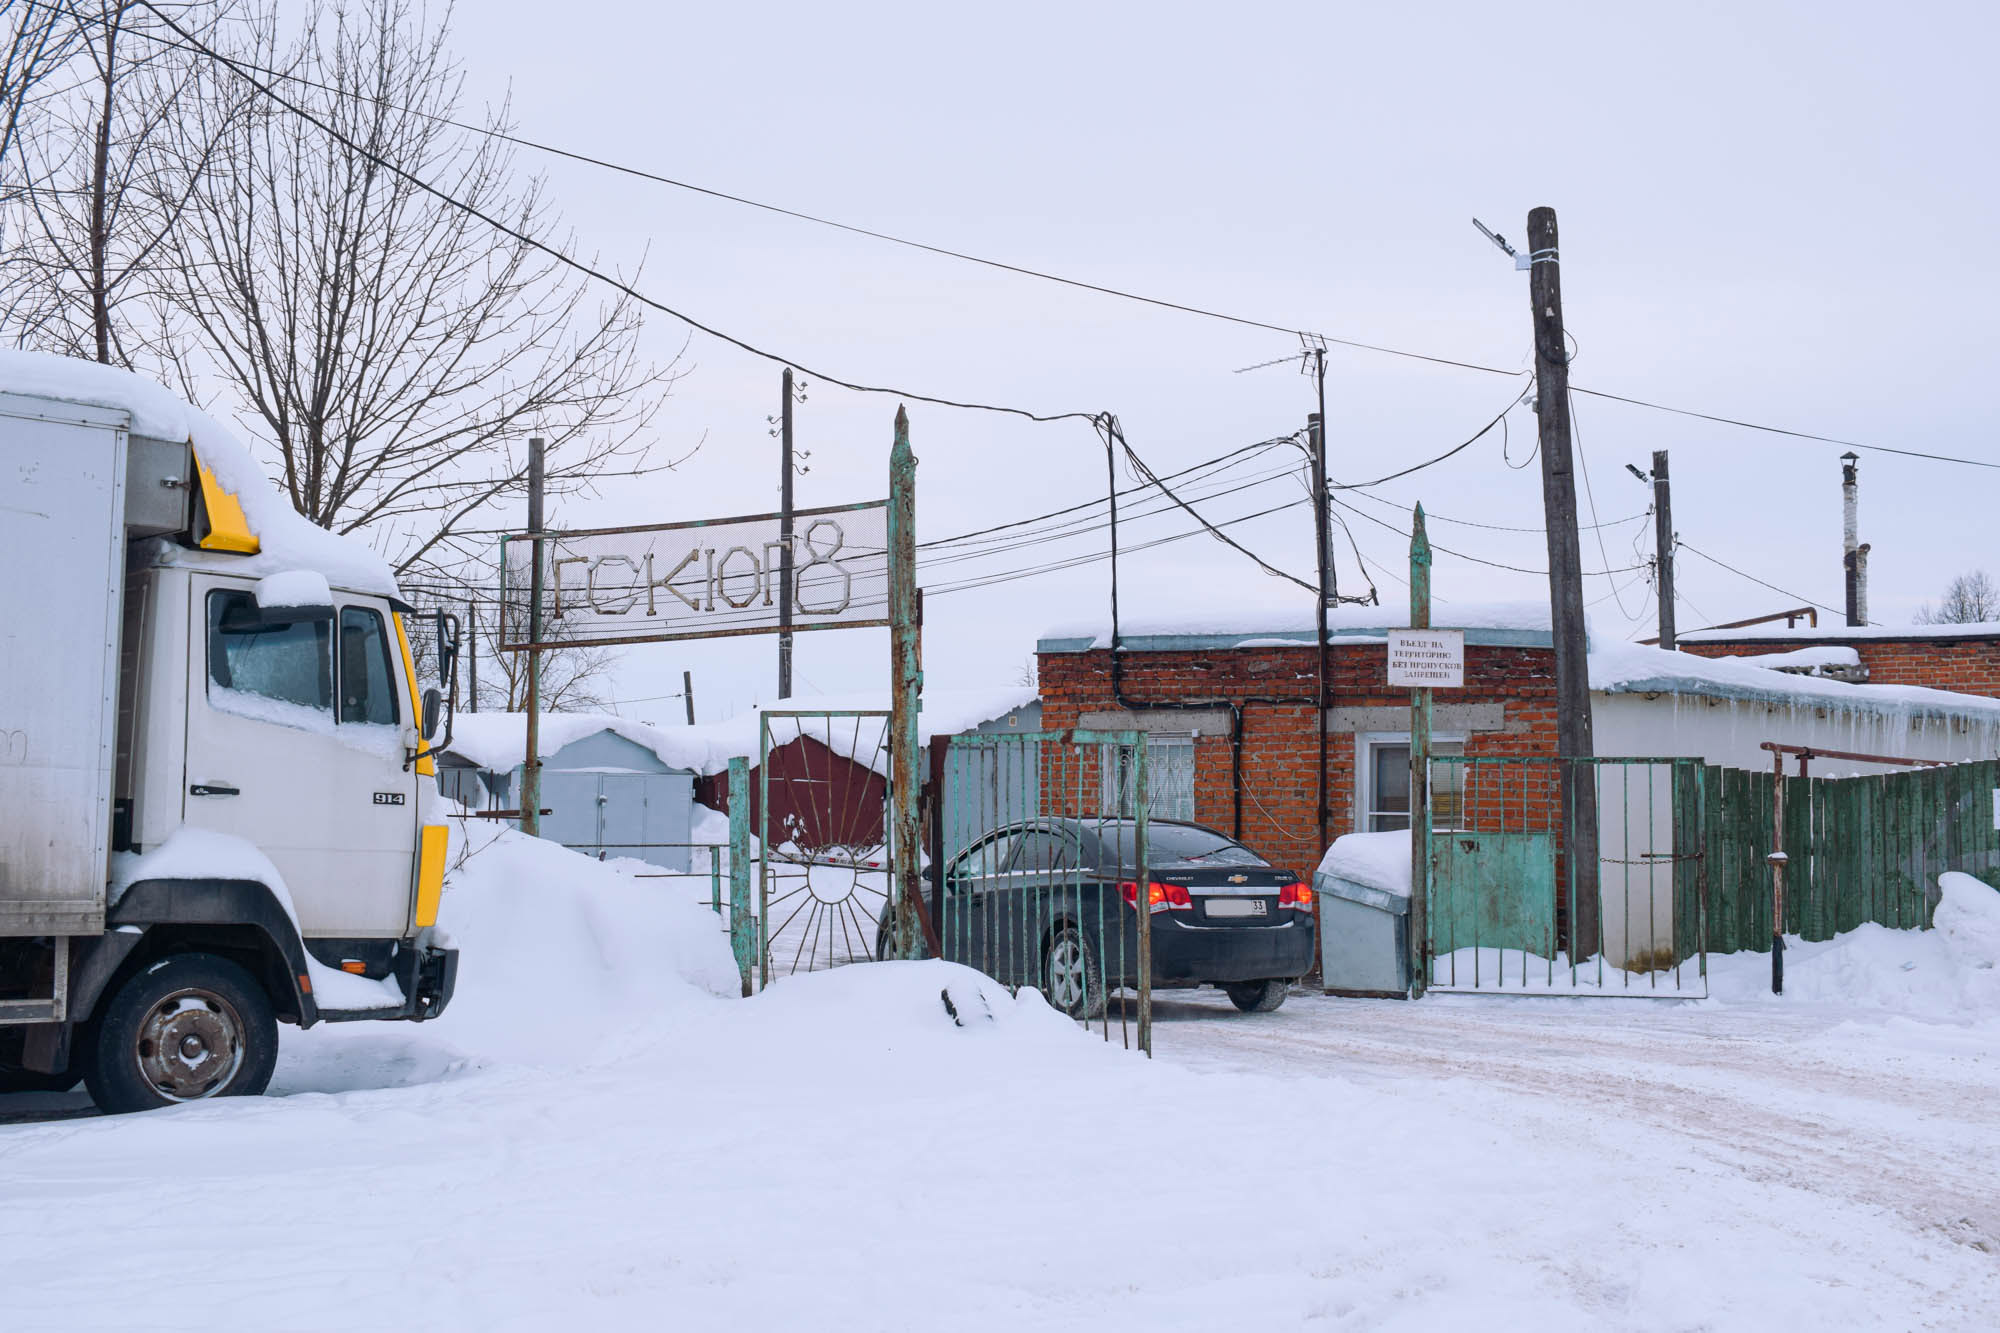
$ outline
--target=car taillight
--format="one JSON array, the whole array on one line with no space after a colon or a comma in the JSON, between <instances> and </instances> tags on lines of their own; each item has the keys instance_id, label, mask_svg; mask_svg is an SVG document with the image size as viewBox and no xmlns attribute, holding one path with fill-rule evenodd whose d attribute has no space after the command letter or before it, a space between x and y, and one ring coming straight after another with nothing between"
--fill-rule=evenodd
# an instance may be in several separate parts
<instances>
[{"instance_id":1,"label":"car taillight","mask_svg":"<svg viewBox=\"0 0 2000 1333\"><path fill-rule=\"evenodd\" d=\"M1184 886L1151 881L1147 886L1148 912L1155 913L1171 910L1192 910L1193 904L1188 889ZM1134 881L1123 881L1118 884L1118 890L1125 903L1136 908L1138 903L1139 885Z\"/></svg>"},{"instance_id":2,"label":"car taillight","mask_svg":"<svg viewBox=\"0 0 2000 1333\"><path fill-rule=\"evenodd\" d=\"M1282 886L1279 891L1278 904L1280 909L1291 909L1303 911L1312 911L1314 902L1314 891L1310 885L1301 881Z\"/></svg>"}]
</instances>

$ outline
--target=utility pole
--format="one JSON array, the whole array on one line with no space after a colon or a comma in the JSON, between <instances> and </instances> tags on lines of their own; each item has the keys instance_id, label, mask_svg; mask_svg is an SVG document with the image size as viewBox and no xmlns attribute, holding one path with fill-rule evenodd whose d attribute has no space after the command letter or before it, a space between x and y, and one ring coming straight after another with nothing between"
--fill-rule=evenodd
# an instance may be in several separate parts
<instances>
[{"instance_id":1,"label":"utility pole","mask_svg":"<svg viewBox=\"0 0 2000 1333\"><path fill-rule=\"evenodd\" d=\"M1537 207L1527 216L1530 284L1536 370L1536 396L1547 536L1557 699L1557 732L1563 836L1568 868L1569 956L1573 967L1599 952L1599 866L1596 778L1590 761L1594 754L1567 368L1561 297L1557 218L1553 208Z\"/></svg>"},{"instance_id":2,"label":"utility pole","mask_svg":"<svg viewBox=\"0 0 2000 1333\"><path fill-rule=\"evenodd\" d=\"M914 523L916 458L911 447L907 412L899 404L890 459L890 503L888 511L889 598L892 702L889 743L890 777L889 841L892 942L896 959L918 958L926 939L921 920L919 864L921 844L918 759L922 677L921 660L921 595L916 582Z\"/></svg>"},{"instance_id":3,"label":"utility pole","mask_svg":"<svg viewBox=\"0 0 2000 1333\"><path fill-rule=\"evenodd\" d=\"M695 709L694 694L691 676L691 670L684 670L683 677L683 691L686 719L689 726L695 725Z\"/></svg>"},{"instance_id":4,"label":"utility pole","mask_svg":"<svg viewBox=\"0 0 2000 1333\"><path fill-rule=\"evenodd\" d=\"M468 712L475 714L478 710L478 643L477 601L468 600L467 605L468 639L467 660L469 687Z\"/></svg>"},{"instance_id":5,"label":"utility pole","mask_svg":"<svg viewBox=\"0 0 2000 1333\"><path fill-rule=\"evenodd\" d=\"M541 785L541 762L539 756L539 651L543 589L544 547L542 532L544 519L545 439L533 436L529 442L528 523L531 541L531 570L526 673L526 734L519 828L526 835L539 836Z\"/></svg>"},{"instance_id":6,"label":"utility pole","mask_svg":"<svg viewBox=\"0 0 2000 1333\"><path fill-rule=\"evenodd\" d=\"M1408 800L1411 843L1411 884L1407 924L1412 999L1423 999L1427 989L1430 961L1428 907L1432 827L1429 768L1433 712L1431 688L1413 687L1411 693ZM1431 569L1434 554L1428 541L1424 511L1420 503L1414 509L1409 559L1410 629L1429 629L1431 624Z\"/></svg>"},{"instance_id":7,"label":"utility pole","mask_svg":"<svg viewBox=\"0 0 2000 1333\"><path fill-rule=\"evenodd\" d=\"M1326 852L1328 816L1328 753L1327 712L1330 701L1328 695L1328 609L1332 596L1332 565L1329 548L1328 483L1324 411L1325 349L1313 348L1318 410L1309 417L1308 430L1310 446L1317 562L1315 727L1317 752L1315 863Z\"/></svg>"},{"instance_id":8,"label":"utility pole","mask_svg":"<svg viewBox=\"0 0 2000 1333\"><path fill-rule=\"evenodd\" d=\"M1672 652L1676 647L1674 574L1675 541L1671 516L1668 451L1661 450L1653 452L1651 473L1654 492L1656 543L1656 581L1659 647Z\"/></svg>"},{"instance_id":9,"label":"utility pole","mask_svg":"<svg viewBox=\"0 0 2000 1333\"><path fill-rule=\"evenodd\" d=\"M788 699L792 695L794 580L793 525L794 496L793 421L794 387L793 369L788 366L782 371L780 428L781 446L779 616L777 698Z\"/></svg>"}]
</instances>

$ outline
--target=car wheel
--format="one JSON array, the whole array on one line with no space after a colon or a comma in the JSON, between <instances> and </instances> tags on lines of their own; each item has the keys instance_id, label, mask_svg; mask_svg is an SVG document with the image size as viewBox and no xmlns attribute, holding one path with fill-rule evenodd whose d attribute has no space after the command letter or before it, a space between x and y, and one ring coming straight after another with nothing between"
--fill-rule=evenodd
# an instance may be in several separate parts
<instances>
[{"instance_id":1,"label":"car wheel","mask_svg":"<svg viewBox=\"0 0 2000 1333\"><path fill-rule=\"evenodd\" d=\"M1101 961L1089 947L1085 936L1075 926L1063 926L1052 935L1045 949L1042 971L1045 995L1051 1005L1072 1017L1086 1022L1104 1015L1107 1000L1102 974Z\"/></svg>"},{"instance_id":2,"label":"car wheel","mask_svg":"<svg viewBox=\"0 0 2000 1333\"><path fill-rule=\"evenodd\" d=\"M84 1080L93 1099L104 1112L117 1114L221 1096L261 1095L274 1073L278 1043L277 1024L269 1001L245 970L229 960L209 954L193 953L169 956L129 978L105 1004L97 1020L95 1039L85 1057Z\"/></svg>"},{"instance_id":3,"label":"car wheel","mask_svg":"<svg viewBox=\"0 0 2000 1333\"><path fill-rule=\"evenodd\" d=\"M1289 983L1283 978L1252 981L1227 983L1222 987L1236 1008L1245 1012L1270 1012L1280 1008L1286 997Z\"/></svg>"}]
</instances>

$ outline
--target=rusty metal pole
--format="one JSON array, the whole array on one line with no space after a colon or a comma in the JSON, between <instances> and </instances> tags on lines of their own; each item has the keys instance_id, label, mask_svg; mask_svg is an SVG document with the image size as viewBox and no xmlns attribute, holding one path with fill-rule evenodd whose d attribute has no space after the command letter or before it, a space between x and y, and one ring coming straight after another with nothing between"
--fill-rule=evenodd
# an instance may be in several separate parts
<instances>
[{"instance_id":1,"label":"rusty metal pole","mask_svg":"<svg viewBox=\"0 0 2000 1333\"><path fill-rule=\"evenodd\" d=\"M910 443L907 412L899 405L890 462L890 501L888 510L889 596L892 697L890 747L890 845L895 957L907 959L919 957L923 938L917 906L921 838L918 716L921 704L921 602L916 580L914 527L915 457Z\"/></svg>"},{"instance_id":2,"label":"rusty metal pole","mask_svg":"<svg viewBox=\"0 0 2000 1333\"><path fill-rule=\"evenodd\" d=\"M545 473L544 438L532 437L529 442L528 501L528 524L531 536L531 566L526 673L526 732L519 826L524 835L540 836L541 764L539 757L539 651L544 572L544 542L543 538Z\"/></svg>"},{"instance_id":3,"label":"rusty metal pole","mask_svg":"<svg viewBox=\"0 0 2000 1333\"><path fill-rule=\"evenodd\" d=\"M1421 686L1411 690L1411 733L1409 753L1409 795L1411 847L1410 909L1407 918L1411 964L1411 998L1422 998L1427 988L1429 962L1428 909L1430 859L1430 787L1428 766L1431 739L1432 691ZM1430 578L1433 555L1428 540L1423 509L1419 503L1414 510L1410 557L1410 628L1429 629L1431 616Z\"/></svg>"},{"instance_id":4,"label":"rusty metal pole","mask_svg":"<svg viewBox=\"0 0 2000 1333\"><path fill-rule=\"evenodd\" d=\"M1785 893L1788 856L1784 848L1785 777L1782 752L1773 750L1773 826L1772 849L1766 859L1772 870L1772 897L1773 933L1771 987L1773 994L1783 994L1783 969Z\"/></svg>"}]
</instances>

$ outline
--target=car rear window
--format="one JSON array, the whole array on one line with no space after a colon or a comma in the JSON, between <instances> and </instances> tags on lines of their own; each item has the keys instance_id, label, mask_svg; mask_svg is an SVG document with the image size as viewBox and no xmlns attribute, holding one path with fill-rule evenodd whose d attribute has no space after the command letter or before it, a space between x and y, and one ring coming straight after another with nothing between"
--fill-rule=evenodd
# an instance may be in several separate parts
<instances>
[{"instance_id":1,"label":"car rear window","mask_svg":"<svg viewBox=\"0 0 2000 1333\"><path fill-rule=\"evenodd\" d=\"M1223 835L1205 829L1179 824L1149 823L1147 857L1149 865L1186 864L1266 866L1268 862L1247 848ZM1130 823L1106 824L1097 831L1106 854L1122 863L1132 858L1135 826Z\"/></svg>"}]
</instances>

